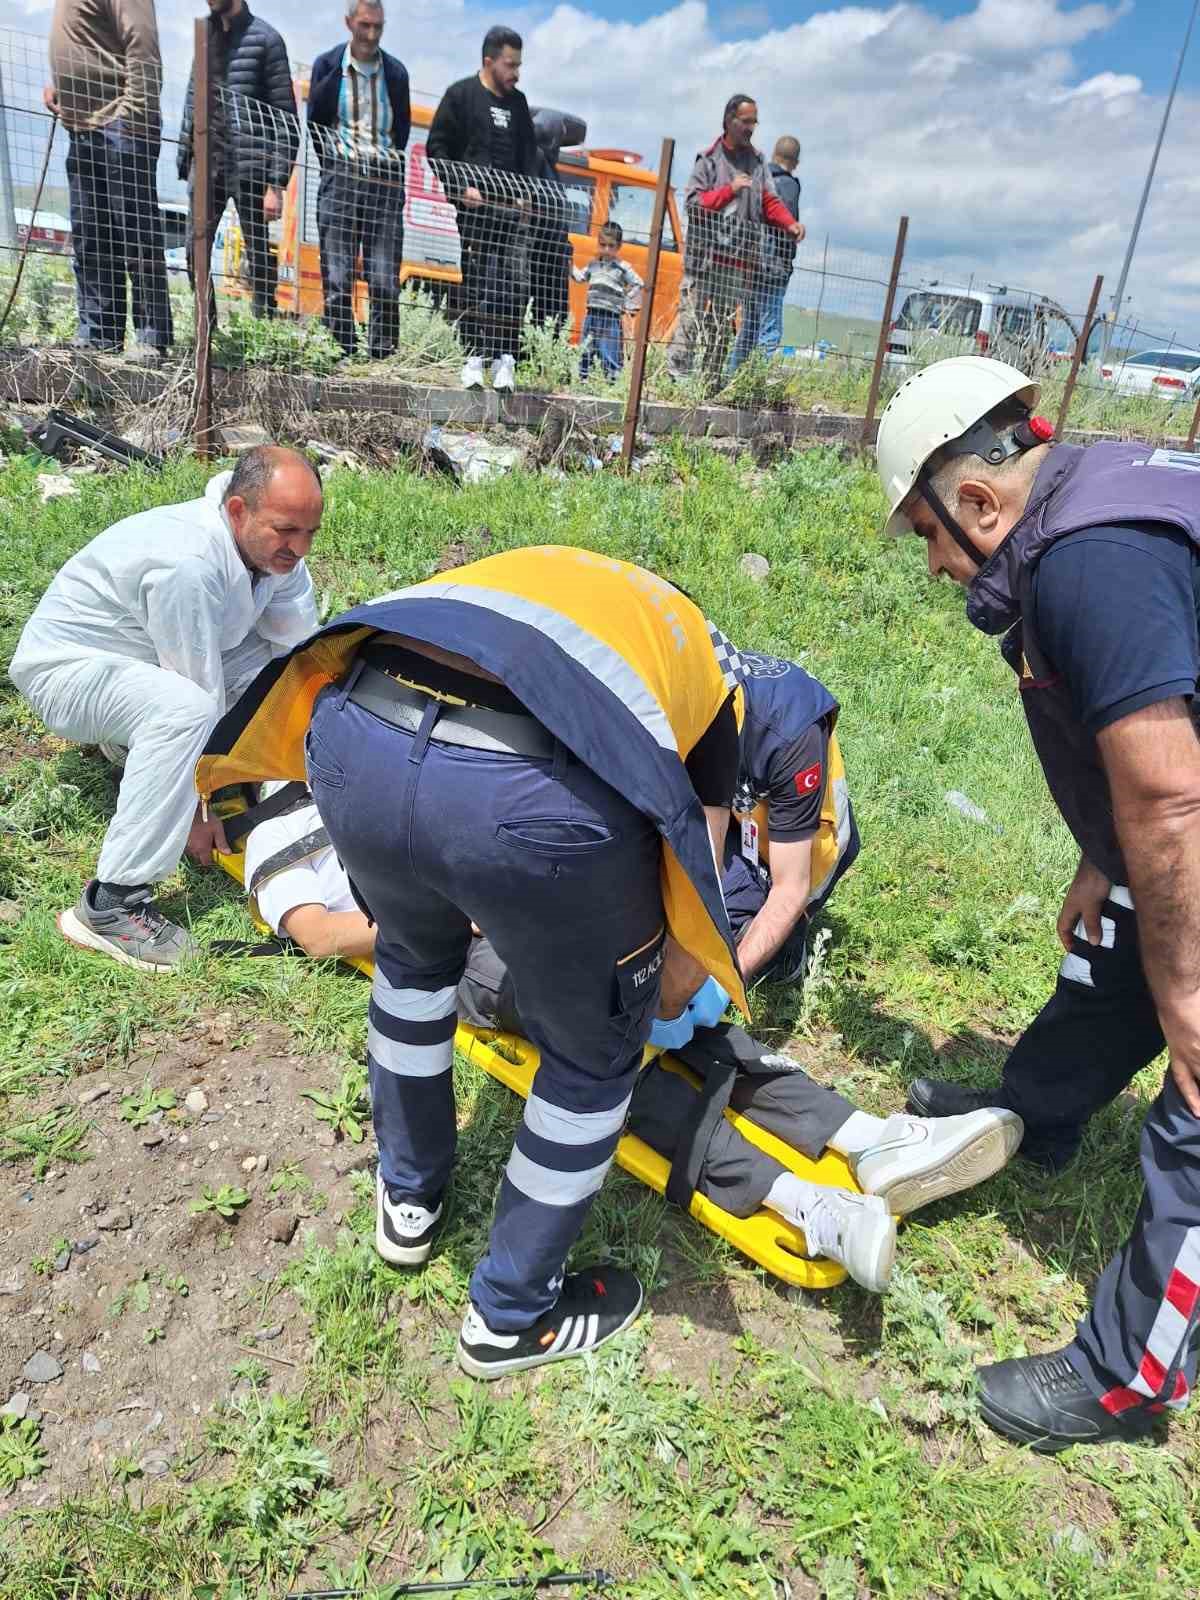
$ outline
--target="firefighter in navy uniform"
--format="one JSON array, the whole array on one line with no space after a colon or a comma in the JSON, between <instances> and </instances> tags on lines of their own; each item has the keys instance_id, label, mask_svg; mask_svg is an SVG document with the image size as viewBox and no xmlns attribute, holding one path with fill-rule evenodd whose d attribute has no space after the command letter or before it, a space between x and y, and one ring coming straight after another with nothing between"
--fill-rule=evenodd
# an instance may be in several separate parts
<instances>
[{"instance_id":1,"label":"firefighter in navy uniform","mask_svg":"<svg viewBox=\"0 0 1200 1600\"><path fill-rule=\"evenodd\" d=\"M796 663L742 651L744 710L740 738L739 776L724 862L723 890L746 982L767 974L795 982L803 981L809 925L859 851L859 841L835 731L839 706L827 689Z\"/></svg>"},{"instance_id":2,"label":"firefighter in navy uniform","mask_svg":"<svg viewBox=\"0 0 1200 1600\"><path fill-rule=\"evenodd\" d=\"M1142 1433L1158 1414L1185 1406L1195 1377L1200 1275L1200 744L1193 718L1200 665L1200 459L1129 441L1082 448L1052 443L1053 427L1032 413L1039 389L1016 369L979 356L936 363L902 385L881 419L877 460L891 510L888 530L926 539L931 575L946 574L966 588L968 618L984 632L1004 635L1003 654L1016 673L1028 725L1051 792L1082 853L1057 923L1065 953L1055 993L1011 1052L999 1087L977 1093L952 1083L917 1079L909 1103L922 1115L959 1114L982 1102L1009 1106L1025 1119L1025 1153L1054 1171L1076 1152L1085 1122L1167 1046L1171 1066L1141 1134L1144 1196L1129 1240L1104 1271L1073 1342L1061 1351L1000 1362L979 1372L981 1410L998 1431L1045 1451Z\"/></svg>"},{"instance_id":3,"label":"firefighter in navy uniform","mask_svg":"<svg viewBox=\"0 0 1200 1600\"><path fill-rule=\"evenodd\" d=\"M467 963L473 922L484 927L507 968L540 1064L499 1192L488 1250L474 1271L458 1359L471 1375L488 1378L592 1349L636 1318L643 1294L634 1274L603 1266L564 1276L564 1263L602 1183L620 1136L646 1040L675 1049L745 996L717 873L737 770L737 654L677 589L641 568L583 550L551 546L502 553L356 608L261 675L217 729L196 774L202 796L231 781L305 777L359 901L377 926L367 1063L380 1156L375 1243L389 1262L422 1263L442 1218L456 1148L452 1064L457 986Z\"/></svg>"}]
</instances>

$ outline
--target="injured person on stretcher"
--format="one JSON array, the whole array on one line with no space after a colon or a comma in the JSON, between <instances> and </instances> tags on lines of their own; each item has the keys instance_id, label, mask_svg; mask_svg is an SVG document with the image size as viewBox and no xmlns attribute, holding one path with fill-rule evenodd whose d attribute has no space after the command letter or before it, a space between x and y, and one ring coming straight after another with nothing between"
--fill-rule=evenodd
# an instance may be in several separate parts
<instances>
[{"instance_id":1,"label":"injured person on stretcher","mask_svg":"<svg viewBox=\"0 0 1200 1600\"><path fill-rule=\"evenodd\" d=\"M794 1059L762 1047L735 1025L696 1029L692 1041L673 1053L710 1089L718 1079L730 1083L728 1106L814 1160L828 1147L846 1156L862 1194L805 1182L751 1142L721 1114L723 1095L714 1115L704 1116L704 1098L688 1080L653 1063L640 1074L628 1114L627 1129L686 1173L689 1185L736 1217L749 1217L765 1205L804 1232L810 1255L836 1260L863 1287L878 1292L887 1288L895 1253L897 1217L980 1183L1002 1168L1020 1144L1024 1126L1015 1112L987 1107L958 1117L924 1118L897 1113L882 1119L859 1110L837 1093L813 1081ZM371 957L375 930L360 908L310 796L299 784L266 784L261 796L286 808L252 828L245 845L245 882L260 917L276 935L292 940L315 958ZM504 965L484 937L477 937L458 991L459 1016L477 1026L523 1034L514 989ZM403 1250L389 1252L388 1207L383 1205L375 1242L384 1258L403 1263Z\"/></svg>"}]
</instances>

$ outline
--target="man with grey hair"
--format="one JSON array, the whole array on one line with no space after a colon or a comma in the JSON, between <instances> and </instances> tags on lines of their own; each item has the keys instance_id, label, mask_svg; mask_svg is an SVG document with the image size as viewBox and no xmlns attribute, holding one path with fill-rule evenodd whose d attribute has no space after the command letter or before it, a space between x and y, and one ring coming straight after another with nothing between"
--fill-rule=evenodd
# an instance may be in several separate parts
<instances>
[{"instance_id":1,"label":"man with grey hair","mask_svg":"<svg viewBox=\"0 0 1200 1600\"><path fill-rule=\"evenodd\" d=\"M77 743L98 745L124 769L117 805L102 848L96 875L75 905L58 917L58 929L69 942L150 972L168 971L195 948L186 929L167 920L153 900L153 885L174 873L185 850L201 865L226 846L220 822L195 806L194 770L211 728L263 666L313 633L318 621L312 585L305 562L324 509L320 478L305 457L281 447L256 447L232 471L212 478L202 499L153 509L124 519L93 539L61 568L27 622L10 667L10 677L52 733Z\"/></svg>"},{"instance_id":2,"label":"man with grey hair","mask_svg":"<svg viewBox=\"0 0 1200 1600\"><path fill-rule=\"evenodd\" d=\"M383 6L375 0L351 0L344 20L351 39L318 57L312 68L307 113L322 171L318 200L318 217L325 325L348 356L356 351L356 334L353 307L357 260L361 257L369 294L369 352L371 359L384 359L395 351L398 335L399 275L403 251L404 155L410 131L409 78L404 64L380 48L385 19Z\"/></svg>"},{"instance_id":3,"label":"man with grey hair","mask_svg":"<svg viewBox=\"0 0 1200 1600\"><path fill-rule=\"evenodd\" d=\"M1145 1434L1162 1415L1186 1405L1196 1373L1200 1298L1200 750L1195 693L1200 666L1200 457L1129 441L1082 448L1053 442L1054 426L1035 414L1039 385L1005 363L969 355L933 364L900 387L881 418L877 459L891 513L888 530L924 539L931 576L946 575L966 589L968 619L984 633L1003 635L1002 653L1017 676L1022 707L1054 802L1081 851L1056 927L1065 952L1055 992L1008 1056L1001 1084L983 1088L923 1078L910 1085L909 1105L922 1116L960 1115L983 1103L1016 1110L1026 1125L1022 1153L1054 1175L1078 1152L1087 1122L1168 1047L1171 1067L1147 1114L1140 1142L1144 1195L1129 1239L1104 1270L1073 1340L1060 1350L997 1362L978 1373L981 1413L996 1430L1042 1451Z\"/></svg>"}]
</instances>

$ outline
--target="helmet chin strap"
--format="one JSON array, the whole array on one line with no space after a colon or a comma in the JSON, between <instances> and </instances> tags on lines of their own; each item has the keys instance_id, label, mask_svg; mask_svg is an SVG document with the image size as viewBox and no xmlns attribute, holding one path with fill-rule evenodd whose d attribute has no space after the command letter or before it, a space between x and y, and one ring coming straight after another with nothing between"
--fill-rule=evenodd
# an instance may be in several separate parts
<instances>
[{"instance_id":1,"label":"helmet chin strap","mask_svg":"<svg viewBox=\"0 0 1200 1600\"><path fill-rule=\"evenodd\" d=\"M984 566L988 558L971 540L956 518L949 510L933 486L930 475L923 469L918 476L915 487L941 522L953 540L978 569Z\"/></svg>"}]
</instances>

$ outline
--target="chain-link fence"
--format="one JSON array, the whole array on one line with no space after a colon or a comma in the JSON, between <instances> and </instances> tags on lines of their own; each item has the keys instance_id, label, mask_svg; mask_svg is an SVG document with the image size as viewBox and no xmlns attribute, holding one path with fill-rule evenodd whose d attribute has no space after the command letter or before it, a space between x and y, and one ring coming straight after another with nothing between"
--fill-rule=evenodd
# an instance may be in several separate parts
<instances>
[{"instance_id":1,"label":"chain-link fence","mask_svg":"<svg viewBox=\"0 0 1200 1600\"><path fill-rule=\"evenodd\" d=\"M655 400L692 412L714 405L771 412L871 414L920 365L965 350L1001 357L1038 374L1052 415L1066 398L1072 425L1161 437L1187 436L1200 387L1200 364L1183 337L1125 320L1088 326L1088 312L977 270L922 260L899 243L894 259L806 236L761 163L718 146L672 172L655 172L635 153L589 148L579 119L545 110L510 140L507 166L467 164L435 102L419 97L400 109L375 77L350 72L338 93L314 92L308 67L286 63L257 99L232 92L209 53L210 25L203 25L190 83L161 83L157 68L90 52L50 53L47 39L0 29L0 370L8 403L84 401L110 428L154 449L247 419L277 430L319 408L423 415L417 394L528 391L609 400L608 423Z\"/></svg>"}]
</instances>

